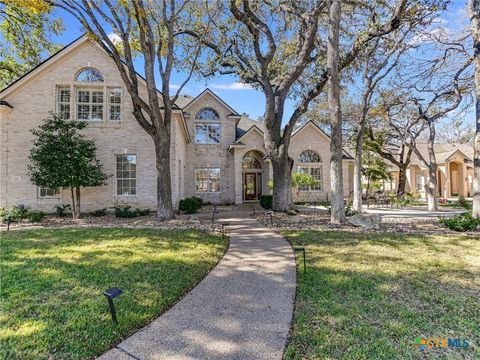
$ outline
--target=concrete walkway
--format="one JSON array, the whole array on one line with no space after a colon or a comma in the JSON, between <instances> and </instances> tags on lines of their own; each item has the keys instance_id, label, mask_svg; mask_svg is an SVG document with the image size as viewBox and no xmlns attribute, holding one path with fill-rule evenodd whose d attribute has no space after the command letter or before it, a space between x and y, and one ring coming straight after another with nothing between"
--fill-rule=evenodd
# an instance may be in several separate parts
<instances>
[{"instance_id":1,"label":"concrete walkway","mask_svg":"<svg viewBox=\"0 0 480 360\"><path fill-rule=\"evenodd\" d=\"M247 217L245 212L217 214L223 218L217 222L229 222L227 229L230 240L230 247L224 258L199 285L168 311L143 329L126 339L117 346L100 357L101 360L164 359L281 359L288 335L292 316L296 282L296 272L294 255L290 246L281 236L267 229L256 221Z\"/></svg>"}]
</instances>

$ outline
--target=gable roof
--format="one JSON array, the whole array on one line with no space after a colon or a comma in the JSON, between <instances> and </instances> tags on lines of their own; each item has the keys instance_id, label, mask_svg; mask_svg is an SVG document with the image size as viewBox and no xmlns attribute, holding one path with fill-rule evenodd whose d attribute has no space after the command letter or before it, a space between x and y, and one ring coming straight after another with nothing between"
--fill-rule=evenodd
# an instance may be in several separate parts
<instances>
[{"instance_id":1,"label":"gable roof","mask_svg":"<svg viewBox=\"0 0 480 360\"><path fill-rule=\"evenodd\" d=\"M237 112L236 110L235 110L228 104L212 91L208 88L204 89L200 94L195 97L190 100L192 101L187 102L186 99L181 99L181 101L179 102L184 102L185 104L184 106L180 106L180 103L178 103L178 98L177 101L177 106L178 106L183 110L194 103L199 99L204 96L204 95L209 94L213 97L229 110L233 116L240 116ZM185 98L189 98L187 97L182 97Z\"/></svg>"},{"instance_id":2,"label":"gable roof","mask_svg":"<svg viewBox=\"0 0 480 360\"><path fill-rule=\"evenodd\" d=\"M473 147L466 144L451 143L447 144L434 144L433 148L434 150L437 164L444 163L449 160L452 155L458 151L462 153L466 158L467 160L472 161L473 159ZM428 143L418 143L416 146L421 155L427 159L428 157ZM411 159L411 165L419 165L423 166L423 164L417 156L413 152Z\"/></svg>"},{"instance_id":3,"label":"gable roof","mask_svg":"<svg viewBox=\"0 0 480 360\"><path fill-rule=\"evenodd\" d=\"M330 142L331 140L330 136L314 122L310 120L306 122L301 126L292 132L291 138L292 138L297 134L308 126L312 125L313 126ZM342 158L345 159L353 159L353 158L343 147L342 151L343 153Z\"/></svg>"},{"instance_id":4,"label":"gable roof","mask_svg":"<svg viewBox=\"0 0 480 360\"><path fill-rule=\"evenodd\" d=\"M6 96L18 86L35 74L45 68L52 63L59 60L63 57L70 53L73 49L87 41L90 41L102 51L108 54L105 50L96 43L89 39L87 35L83 34L40 63L36 66L23 75L0 91L0 97ZM146 85L146 79L142 75L137 72L135 72L136 75L140 80L143 85ZM174 105L175 110L179 110L178 106ZM157 89L158 94L162 93Z\"/></svg>"},{"instance_id":5,"label":"gable roof","mask_svg":"<svg viewBox=\"0 0 480 360\"><path fill-rule=\"evenodd\" d=\"M236 130L236 140L240 139L247 131L253 127L255 127L263 133L265 130L265 126L263 122L254 120L249 118L247 114L243 114L240 119L237 125Z\"/></svg>"},{"instance_id":6,"label":"gable roof","mask_svg":"<svg viewBox=\"0 0 480 360\"><path fill-rule=\"evenodd\" d=\"M14 81L8 85L4 88L0 90L0 96L4 96L6 91L12 89L32 75L32 74L40 69L45 67L49 64L55 60L60 56L65 56L68 52L81 43L83 43L87 37L83 34L47 58L31 69Z\"/></svg>"}]
</instances>

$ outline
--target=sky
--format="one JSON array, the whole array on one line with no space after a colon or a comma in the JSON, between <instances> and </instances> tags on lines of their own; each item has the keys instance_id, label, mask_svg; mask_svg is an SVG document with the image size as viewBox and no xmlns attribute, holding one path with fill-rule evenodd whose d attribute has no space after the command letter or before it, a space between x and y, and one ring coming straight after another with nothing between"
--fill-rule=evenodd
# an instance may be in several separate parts
<instances>
[{"instance_id":1,"label":"sky","mask_svg":"<svg viewBox=\"0 0 480 360\"><path fill-rule=\"evenodd\" d=\"M246 113L253 119L257 119L264 114L264 98L262 93L251 88L239 82L235 77L229 76L218 76L207 80L196 78L192 78L182 91L183 94L195 96L208 87L218 95L240 114ZM449 9L439 19L439 23L448 28L455 29L464 26L467 20L466 5L466 0L453 0ZM65 30L59 37L54 39L57 43L66 45L84 33L81 26L78 23L71 15L61 10L57 9L55 14L63 19ZM172 93L176 90L184 77L181 73L172 75L171 86ZM295 103L291 100L287 100L284 119L288 119L293 112ZM473 121L473 107L472 111L465 115L468 122ZM142 75L141 63L138 62L137 71ZM161 88L160 84L156 85Z\"/></svg>"}]
</instances>

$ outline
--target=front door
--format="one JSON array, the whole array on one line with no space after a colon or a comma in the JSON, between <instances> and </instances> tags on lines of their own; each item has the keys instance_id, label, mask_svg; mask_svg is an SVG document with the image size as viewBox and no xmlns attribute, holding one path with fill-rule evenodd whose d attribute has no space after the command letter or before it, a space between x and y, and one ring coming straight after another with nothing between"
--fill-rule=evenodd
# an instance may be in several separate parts
<instances>
[{"instance_id":1,"label":"front door","mask_svg":"<svg viewBox=\"0 0 480 360\"><path fill-rule=\"evenodd\" d=\"M245 173L244 176L244 196L245 200L257 200L257 186L256 173Z\"/></svg>"}]
</instances>

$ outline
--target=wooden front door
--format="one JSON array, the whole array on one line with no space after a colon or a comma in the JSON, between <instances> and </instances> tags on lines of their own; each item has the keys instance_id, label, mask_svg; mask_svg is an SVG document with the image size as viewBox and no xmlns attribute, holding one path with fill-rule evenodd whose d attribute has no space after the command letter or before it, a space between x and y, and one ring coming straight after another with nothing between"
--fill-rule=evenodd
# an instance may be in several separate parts
<instances>
[{"instance_id":1,"label":"wooden front door","mask_svg":"<svg viewBox=\"0 0 480 360\"><path fill-rule=\"evenodd\" d=\"M257 184L256 173L245 173L244 176L244 199L247 200L257 200Z\"/></svg>"}]
</instances>

